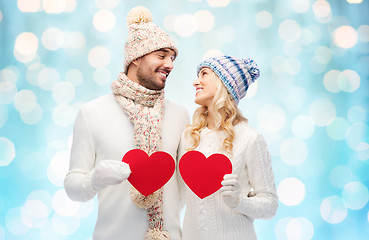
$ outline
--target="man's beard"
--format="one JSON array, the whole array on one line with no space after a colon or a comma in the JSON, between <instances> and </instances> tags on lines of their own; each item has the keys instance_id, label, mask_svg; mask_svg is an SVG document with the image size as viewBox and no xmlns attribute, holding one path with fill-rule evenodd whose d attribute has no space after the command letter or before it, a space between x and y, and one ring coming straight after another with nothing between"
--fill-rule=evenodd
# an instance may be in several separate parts
<instances>
[{"instance_id":1,"label":"man's beard","mask_svg":"<svg viewBox=\"0 0 369 240\"><path fill-rule=\"evenodd\" d=\"M158 86L155 82L159 81L156 79L159 68L155 69L156 70L152 73L154 74L146 74L140 69L142 68L138 68L137 73L137 77L140 85L148 89L153 90L161 90L165 87L165 83L162 85Z\"/></svg>"}]
</instances>

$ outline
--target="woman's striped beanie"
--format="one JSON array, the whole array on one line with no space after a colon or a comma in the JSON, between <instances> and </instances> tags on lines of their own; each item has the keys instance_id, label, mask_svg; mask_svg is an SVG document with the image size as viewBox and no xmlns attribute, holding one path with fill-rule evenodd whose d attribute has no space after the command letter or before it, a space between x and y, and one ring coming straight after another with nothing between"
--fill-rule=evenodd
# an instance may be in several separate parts
<instances>
[{"instance_id":1,"label":"woman's striped beanie","mask_svg":"<svg viewBox=\"0 0 369 240\"><path fill-rule=\"evenodd\" d=\"M245 59L239 59L234 57L228 56L221 56L219 57L209 58L203 61L198 65L197 70L197 76L203 67L207 67L214 71L214 72L221 80L237 104L246 94L248 87L259 77L260 73L259 69L257 65L253 60L249 58Z\"/></svg>"}]
</instances>

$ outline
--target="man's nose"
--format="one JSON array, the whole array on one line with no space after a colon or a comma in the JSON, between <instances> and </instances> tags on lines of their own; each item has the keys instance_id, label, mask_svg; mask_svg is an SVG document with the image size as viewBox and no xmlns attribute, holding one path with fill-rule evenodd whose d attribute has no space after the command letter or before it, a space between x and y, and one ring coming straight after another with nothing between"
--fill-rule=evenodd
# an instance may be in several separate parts
<instances>
[{"instance_id":1,"label":"man's nose","mask_svg":"<svg viewBox=\"0 0 369 240\"><path fill-rule=\"evenodd\" d=\"M165 58L165 60L164 67L169 70L171 71L173 68L173 62L171 58Z\"/></svg>"}]
</instances>

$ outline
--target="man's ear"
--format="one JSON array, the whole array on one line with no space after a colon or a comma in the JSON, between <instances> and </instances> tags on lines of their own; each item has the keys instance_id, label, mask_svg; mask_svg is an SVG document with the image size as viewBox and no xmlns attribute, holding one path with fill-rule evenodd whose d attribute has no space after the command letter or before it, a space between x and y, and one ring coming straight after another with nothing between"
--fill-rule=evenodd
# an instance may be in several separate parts
<instances>
[{"instance_id":1,"label":"man's ear","mask_svg":"<svg viewBox=\"0 0 369 240\"><path fill-rule=\"evenodd\" d=\"M138 58L134 60L130 63L133 64L136 66L138 66L139 63L141 58Z\"/></svg>"}]
</instances>

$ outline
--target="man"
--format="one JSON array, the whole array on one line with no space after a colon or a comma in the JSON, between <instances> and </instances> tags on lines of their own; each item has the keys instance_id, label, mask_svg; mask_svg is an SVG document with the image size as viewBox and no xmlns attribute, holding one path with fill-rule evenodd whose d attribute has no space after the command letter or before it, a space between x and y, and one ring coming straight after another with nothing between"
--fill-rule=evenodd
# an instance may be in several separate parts
<instances>
[{"instance_id":1,"label":"man","mask_svg":"<svg viewBox=\"0 0 369 240\"><path fill-rule=\"evenodd\" d=\"M105 240L126 239L130 240L157 239L181 239L180 221L179 176L176 171L172 177L165 186L147 197L143 196L126 181L131 172L129 166L121 160L127 151L137 148L143 150L150 155L157 150L168 152L178 163L177 154L181 133L189 121L189 117L186 110L164 99L164 89L168 76L173 68L173 62L177 55L177 49L174 43L165 32L152 22L150 13L145 7L137 7L128 12L127 19L129 30L125 46L124 72L120 73L118 79L112 83L112 94L103 96L86 104L80 109L75 123L70 163L70 170L65 179L65 190L71 199L77 201L88 201L98 194L98 215L93 236L94 240Z\"/></svg>"}]
</instances>

